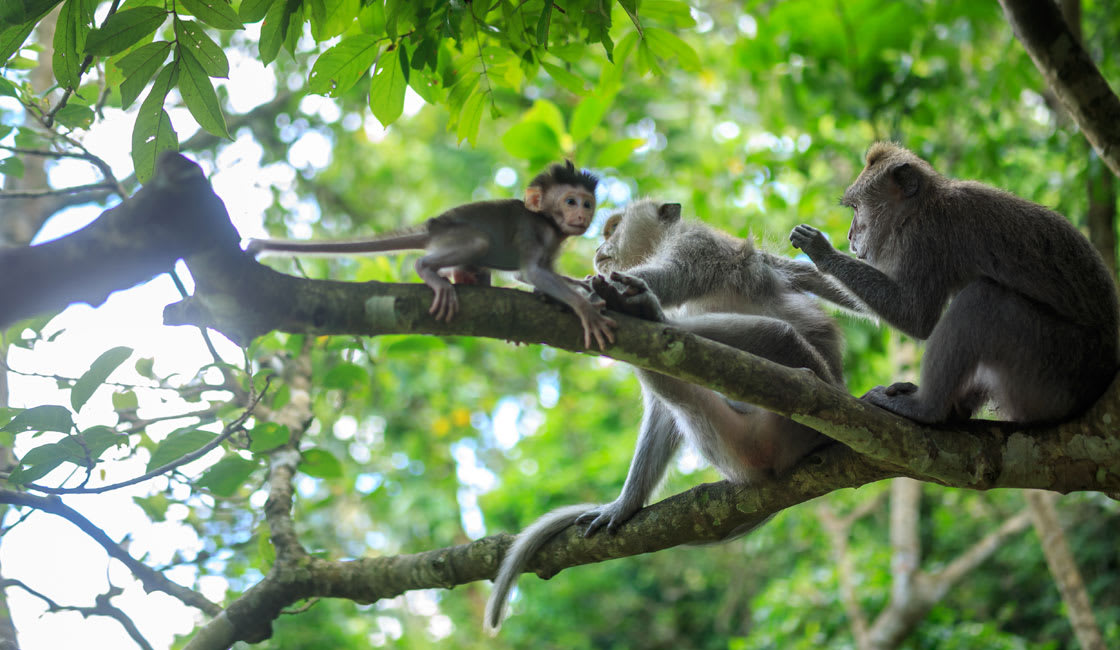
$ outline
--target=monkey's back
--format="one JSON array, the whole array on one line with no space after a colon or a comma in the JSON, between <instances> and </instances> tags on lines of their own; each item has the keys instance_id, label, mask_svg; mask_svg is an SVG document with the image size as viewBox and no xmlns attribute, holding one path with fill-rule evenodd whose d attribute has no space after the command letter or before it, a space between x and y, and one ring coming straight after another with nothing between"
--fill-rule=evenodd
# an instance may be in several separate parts
<instances>
[{"instance_id":1,"label":"monkey's back","mask_svg":"<svg viewBox=\"0 0 1120 650\"><path fill-rule=\"evenodd\" d=\"M465 228L485 235L490 244L486 252L475 261L474 265L497 270L512 271L521 269L525 253L535 247L555 247L549 236L554 228L547 218L526 208L522 200L515 199L506 199L468 203L451 209L425 222L429 233L433 239L445 236L459 237Z\"/></svg>"}]
</instances>

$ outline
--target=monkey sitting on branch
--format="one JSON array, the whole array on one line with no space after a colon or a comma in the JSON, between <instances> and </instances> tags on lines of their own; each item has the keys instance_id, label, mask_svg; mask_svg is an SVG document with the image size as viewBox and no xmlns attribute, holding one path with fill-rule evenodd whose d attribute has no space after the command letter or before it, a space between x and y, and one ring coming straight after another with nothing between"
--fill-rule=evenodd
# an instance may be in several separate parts
<instances>
[{"instance_id":1,"label":"monkey sitting on branch","mask_svg":"<svg viewBox=\"0 0 1120 650\"><path fill-rule=\"evenodd\" d=\"M819 230L804 224L793 229L790 239L824 272L834 276L883 319L912 337L928 340L921 368L920 387L906 381L872 389L862 399L912 420L927 424L966 419L990 399L1004 418L1021 423L1057 422L1075 415L1096 401L1112 380L1120 364L1117 287L1099 253L1071 223L1054 211L981 183L946 178L909 150L892 143L878 142L868 149L865 168L844 194L842 204L855 210L848 236L855 258L839 253Z\"/></svg>"},{"instance_id":2,"label":"monkey sitting on branch","mask_svg":"<svg viewBox=\"0 0 1120 650\"><path fill-rule=\"evenodd\" d=\"M484 201L460 205L426 221L423 225L370 238L339 241L295 241L268 239L251 239L246 250L252 255L269 252L336 255L422 249L428 252L415 263L416 272L435 293L429 312L437 319L449 321L459 309L454 287L440 272L449 272L456 280L469 279L474 283L489 285L489 270L519 271L521 279L547 295L570 306L582 321L585 347L591 348L593 339L601 349L614 340L612 329L617 323L601 313L601 304L594 304L552 269L560 247L566 238L583 234L591 223L596 204L594 193L599 179L587 171L577 171L570 161L552 166L534 178L526 189L524 201L515 199Z\"/></svg>"},{"instance_id":3,"label":"monkey sitting on branch","mask_svg":"<svg viewBox=\"0 0 1120 650\"><path fill-rule=\"evenodd\" d=\"M843 340L838 326L805 291L812 291L856 311L863 307L835 282L817 272L811 263L781 258L756 249L751 240L736 239L701 224L681 221L681 206L644 200L632 203L605 223L604 241L596 252L595 267L599 274L591 284L611 309L678 327L790 367L811 369L821 380L843 389L842 362ZM643 412L637 445L620 497L608 505L586 504L561 508L545 515L521 533L505 555L487 605L484 625L495 634L501 623L508 593L532 556L548 539L574 523L587 524L586 536L604 528L613 533L647 503L682 440L687 439L726 479L746 483L785 470L829 440L813 429L750 404L729 400L718 392L655 372L634 368L643 390ZM734 531L733 538L750 529Z\"/></svg>"}]
</instances>

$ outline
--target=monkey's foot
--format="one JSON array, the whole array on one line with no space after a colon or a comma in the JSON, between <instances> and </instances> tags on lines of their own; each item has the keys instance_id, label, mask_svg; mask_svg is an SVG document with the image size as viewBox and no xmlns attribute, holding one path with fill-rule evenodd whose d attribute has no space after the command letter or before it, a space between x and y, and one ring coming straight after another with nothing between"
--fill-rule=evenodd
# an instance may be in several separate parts
<instances>
[{"instance_id":1,"label":"monkey's foot","mask_svg":"<svg viewBox=\"0 0 1120 650\"><path fill-rule=\"evenodd\" d=\"M433 287L435 296L428 312L433 315L437 321L442 320L449 322L458 310L458 305L457 296L453 287L449 283L445 286L439 286Z\"/></svg>"},{"instance_id":2,"label":"monkey's foot","mask_svg":"<svg viewBox=\"0 0 1120 650\"><path fill-rule=\"evenodd\" d=\"M579 314L584 331L585 347L590 348L592 339L596 341L600 350L605 350L607 342L613 343L615 339L612 328L617 327L616 321L598 312L600 307L592 303L590 307L583 313Z\"/></svg>"},{"instance_id":3,"label":"monkey's foot","mask_svg":"<svg viewBox=\"0 0 1120 650\"><path fill-rule=\"evenodd\" d=\"M946 417L934 413L917 398L918 387L914 384L909 382L899 382L888 387L880 386L874 387L860 398L862 400L908 419L925 424L930 424L945 421Z\"/></svg>"},{"instance_id":4,"label":"monkey's foot","mask_svg":"<svg viewBox=\"0 0 1120 650\"><path fill-rule=\"evenodd\" d=\"M614 534L622 524L629 520L642 507L623 503L619 500L612 502L587 511L578 517L575 522L578 525L588 525L583 535L588 538L605 526L609 533Z\"/></svg>"},{"instance_id":5,"label":"monkey's foot","mask_svg":"<svg viewBox=\"0 0 1120 650\"><path fill-rule=\"evenodd\" d=\"M607 308L640 318L664 323L666 319L659 301L643 280L637 277L617 272L611 272L609 278L599 275L591 279L592 287L598 296L602 298Z\"/></svg>"}]
</instances>

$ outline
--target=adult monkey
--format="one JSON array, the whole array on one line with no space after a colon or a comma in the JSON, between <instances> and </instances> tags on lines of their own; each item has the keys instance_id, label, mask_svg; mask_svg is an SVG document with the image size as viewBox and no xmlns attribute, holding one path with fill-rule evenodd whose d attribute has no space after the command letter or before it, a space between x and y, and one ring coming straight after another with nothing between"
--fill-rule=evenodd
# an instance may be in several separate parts
<instances>
[{"instance_id":1,"label":"adult monkey","mask_svg":"<svg viewBox=\"0 0 1120 650\"><path fill-rule=\"evenodd\" d=\"M855 209L848 237L857 259L838 253L819 230L804 224L793 229L791 243L805 252L820 270L835 277L886 321L914 338L929 339L921 367L921 384L901 383L873 388L863 399L908 418L927 424L968 418L990 398L1005 418L1024 423L1060 421L1080 412L1100 397L1120 366L1118 347L1118 304L1115 284L1097 251L1061 214L978 182L953 180L940 175L928 163L898 144L877 142L868 149L865 168L845 193L841 204Z\"/></svg>"},{"instance_id":2,"label":"adult monkey","mask_svg":"<svg viewBox=\"0 0 1120 650\"><path fill-rule=\"evenodd\" d=\"M534 178L526 189L524 201L513 199L474 202L452 208L416 227L364 239L336 241L298 241L267 239L251 239L246 250L251 255L272 252L331 255L423 249L428 253L417 260L415 267L422 280L433 289L434 297L429 312L438 320L450 321L458 309L458 300L453 286L442 273L448 273L454 280L489 285L491 269L520 272L521 278L545 294L568 305L579 317L583 326L585 347L590 348L593 339L602 350L608 341L613 342L614 321L600 313L601 305L591 301L574 287L579 284L554 272L553 266L560 247L567 237L583 234L591 223L596 205L594 193L599 179L587 171L577 171L571 161L552 166Z\"/></svg>"},{"instance_id":3,"label":"adult monkey","mask_svg":"<svg viewBox=\"0 0 1120 650\"><path fill-rule=\"evenodd\" d=\"M842 336L837 326L805 291L810 290L857 311L863 307L834 282L816 271L810 263L784 259L756 249L750 240L736 239L700 224L681 221L681 206L644 200L632 203L608 220L595 260L596 270L611 277L597 276L591 283L609 308L669 324L792 367L810 369L823 380L842 388ZM532 556L550 537L574 523L587 524L586 536L604 527L613 533L647 502L682 440L687 439L727 479L746 483L783 471L827 441L819 432L752 405L729 400L718 392L651 371L634 368L642 386L643 414L636 449L620 496L608 505L585 504L561 508L544 515L520 534L503 559L486 610L484 626L493 633L500 626L508 593Z\"/></svg>"}]
</instances>

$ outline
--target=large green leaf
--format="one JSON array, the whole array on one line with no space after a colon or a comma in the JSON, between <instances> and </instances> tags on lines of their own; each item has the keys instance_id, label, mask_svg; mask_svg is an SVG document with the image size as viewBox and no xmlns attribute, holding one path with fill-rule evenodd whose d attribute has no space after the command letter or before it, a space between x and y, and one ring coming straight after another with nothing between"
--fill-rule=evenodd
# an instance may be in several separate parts
<instances>
[{"instance_id":1,"label":"large green leaf","mask_svg":"<svg viewBox=\"0 0 1120 650\"><path fill-rule=\"evenodd\" d=\"M239 18L244 23L254 23L263 19L269 10L275 3L285 1L283 0L243 0L239 9Z\"/></svg>"},{"instance_id":2,"label":"large green leaf","mask_svg":"<svg viewBox=\"0 0 1120 650\"><path fill-rule=\"evenodd\" d=\"M228 139L230 138L222 111L219 104L217 95L206 71L193 52L180 44L176 49L176 57L180 65L181 72L178 87L184 103L202 128L214 135Z\"/></svg>"},{"instance_id":3,"label":"large green leaf","mask_svg":"<svg viewBox=\"0 0 1120 650\"><path fill-rule=\"evenodd\" d=\"M258 466L257 462L244 459L239 456L232 454L223 458L201 476L196 483L198 487L210 490L214 494L221 497L231 497L246 482Z\"/></svg>"},{"instance_id":4,"label":"large green leaf","mask_svg":"<svg viewBox=\"0 0 1120 650\"><path fill-rule=\"evenodd\" d=\"M75 412L80 411L96 389L102 385L116 368L131 356L133 349L125 346L119 346L105 351L92 363L90 367L75 383L71 391L71 405Z\"/></svg>"},{"instance_id":5,"label":"large green leaf","mask_svg":"<svg viewBox=\"0 0 1120 650\"><path fill-rule=\"evenodd\" d=\"M108 18L102 26L89 34L85 46L85 52L93 55L109 56L122 52L156 30L166 19L168 12L160 7L143 6L117 12Z\"/></svg>"},{"instance_id":6,"label":"large green leaf","mask_svg":"<svg viewBox=\"0 0 1120 650\"><path fill-rule=\"evenodd\" d=\"M342 464L334 455L322 449L314 448L302 451L302 459L299 466L299 470L311 476L319 478L336 478L341 476L343 472Z\"/></svg>"},{"instance_id":7,"label":"large green leaf","mask_svg":"<svg viewBox=\"0 0 1120 650\"><path fill-rule=\"evenodd\" d=\"M154 173L157 157L162 151L178 149L178 139L163 105L166 97L177 80L179 75L178 61L174 61L161 70L138 112L132 135L132 158L137 177L142 182L146 182Z\"/></svg>"},{"instance_id":8,"label":"large green leaf","mask_svg":"<svg viewBox=\"0 0 1120 650\"><path fill-rule=\"evenodd\" d=\"M178 430L170 434L159 443L153 452L147 466L147 472L164 466L177 460L188 454L198 450L215 439L217 435L211 432L189 428Z\"/></svg>"},{"instance_id":9,"label":"large green leaf","mask_svg":"<svg viewBox=\"0 0 1120 650\"><path fill-rule=\"evenodd\" d=\"M560 143L560 135L547 123L537 120L529 120L520 122L509 129L502 137L502 144L510 154L516 157L538 163L542 161L551 161L562 157L562 149Z\"/></svg>"},{"instance_id":10,"label":"large green leaf","mask_svg":"<svg viewBox=\"0 0 1120 650\"><path fill-rule=\"evenodd\" d=\"M382 53L377 63L370 86L369 103L374 115L382 125L387 126L397 120L402 113L406 87L408 83L408 71L405 61L402 57L404 50L401 46Z\"/></svg>"},{"instance_id":11,"label":"large green leaf","mask_svg":"<svg viewBox=\"0 0 1120 650\"><path fill-rule=\"evenodd\" d=\"M80 71L86 39L91 29L93 15L89 5L89 0L66 0L58 15L53 45L52 64L56 78L63 87L76 88L80 85Z\"/></svg>"},{"instance_id":12,"label":"large green leaf","mask_svg":"<svg viewBox=\"0 0 1120 650\"><path fill-rule=\"evenodd\" d=\"M271 63L276 58L292 27L293 15L300 6L300 0L277 0L268 8L261 30L261 35L259 43L260 58L263 64Z\"/></svg>"},{"instance_id":13,"label":"large green leaf","mask_svg":"<svg viewBox=\"0 0 1120 650\"><path fill-rule=\"evenodd\" d=\"M227 78L229 73L229 65L228 60L222 48L209 37L199 23L177 19L173 23L180 51L189 52L200 65L209 77Z\"/></svg>"},{"instance_id":14,"label":"large green leaf","mask_svg":"<svg viewBox=\"0 0 1120 650\"><path fill-rule=\"evenodd\" d=\"M71 431L74 425L71 411L65 407L54 405L41 405L23 411L17 414L8 424L4 426L2 430L17 433L28 430L41 431L51 431L67 433Z\"/></svg>"},{"instance_id":15,"label":"large green leaf","mask_svg":"<svg viewBox=\"0 0 1120 650\"><path fill-rule=\"evenodd\" d=\"M215 28L226 30L242 29L242 22L238 15L225 0L176 0L180 4L199 20Z\"/></svg>"},{"instance_id":16,"label":"large green leaf","mask_svg":"<svg viewBox=\"0 0 1120 650\"><path fill-rule=\"evenodd\" d=\"M121 70L125 77L120 86L122 102L122 108L128 108L136 99L166 59L171 50L173 44L168 41L159 41L144 45L131 52L116 63L117 67Z\"/></svg>"},{"instance_id":17,"label":"large green leaf","mask_svg":"<svg viewBox=\"0 0 1120 650\"><path fill-rule=\"evenodd\" d=\"M308 88L310 92L332 96L338 96L350 89L372 66L378 55L378 39L366 34L359 34L345 39L319 56L312 68L308 82Z\"/></svg>"}]
</instances>

